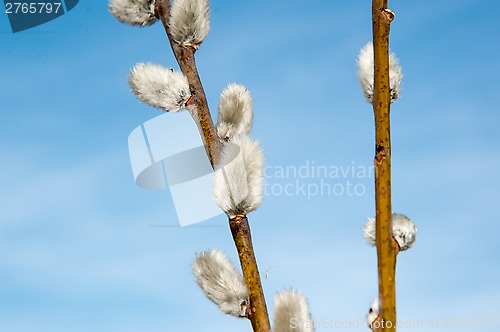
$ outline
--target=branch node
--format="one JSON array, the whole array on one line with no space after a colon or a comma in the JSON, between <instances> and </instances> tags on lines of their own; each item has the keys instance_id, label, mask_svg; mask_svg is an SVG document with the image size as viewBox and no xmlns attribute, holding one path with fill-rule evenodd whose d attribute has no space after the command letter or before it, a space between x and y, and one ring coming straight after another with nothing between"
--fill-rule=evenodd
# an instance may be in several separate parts
<instances>
[{"instance_id":1,"label":"branch node","mask_svg":"<svg viewBox=\"0 0 500 332\"><path fill-rule=\"evenodd\" d=\"M376 148L376 152L375 161L377 164L381 164L387 157L386 148L382 145L377 145Z\"/></svg>"},{"instance_id":2,"label":"branch node","mask_svg":"<svg viewBox=\"0 0 500 332\"><path fill-rule=\"evenodd\" d=\"M393 21L395 17L395 13L392 10L388 9L383 9L381 10L382 14L382 17L389 22L389 23Z\"/></svg>"},{"instance_id":3,"label":"branch node","mask_svg":"<svg viewBox=\"0 0 500 332\"><path fill-rule=\"evenodd\" d=\"M238 224L241 224L244 219L246 219L246 215L238 214L233 217L229 219L230 222Z\"/></svg>"}]
</instances>

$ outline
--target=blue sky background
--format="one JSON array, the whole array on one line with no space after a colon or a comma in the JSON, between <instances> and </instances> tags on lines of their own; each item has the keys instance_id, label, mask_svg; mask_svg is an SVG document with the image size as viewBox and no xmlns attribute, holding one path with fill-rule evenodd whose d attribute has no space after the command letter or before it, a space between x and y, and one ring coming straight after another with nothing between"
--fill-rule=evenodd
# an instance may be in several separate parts
<instances>
[{"instance_id":1,"label":"blue sky background","mask_svg":"<svg viewBox=\"0 0 500 332\"><path fill-rule=\"evenodd\" d=\"M28 31L12 34L5 13L0 14L0 179L0 331L19 332L251 331L249 322L220 314L196 286L189 267L196 252L215 247L225 250L234 262L238 261L225 217L221 215L196 227L178 228L170 192L141 189L134 184L129 163L127 137L134 128L161 113L136 100L125 81L130 68L138 62L149 61L176 67L161 23L148 28L129 27L116 21L107 11L107 1L82 1L73 10L58 19ZM392 107L393 166L393 209L411 217L419 228L418 239L413 249L398 256L397 280L399 322L420 324L402 331L497 331L500 327L500 275L498 230L500 207L500 117L498 85L500 74L500 3L495 1L390 1L390 7L396 14L391 33L391 48L397 54L405 75L402 96ZM211 32L196 55L199 69L214 117L220 91L230 82L244 83L252 93L255 106L254 137L261 141L269 170L310 164L338 167L371 167L374 151L374 130L371 106L364 99L357 80L355 62L358 51L371 37L371 1L213 1ZM373 178L349 176L336 178L268 178L268 185L282 186L288 183L347 185L347 181L363 189L363 195L317 195L309 199L299 192L293 195L268 194L261 208L250 215L254 243L270 312L274 293L284 288L296 288L307 294L314 319L321 323L317 331L344 330L368 330L361 321L377 291L375 249L365 244L361 231L365 218L374 214ZM343 329L328 323L350 324Z\"/></svg>"}]
</instances>

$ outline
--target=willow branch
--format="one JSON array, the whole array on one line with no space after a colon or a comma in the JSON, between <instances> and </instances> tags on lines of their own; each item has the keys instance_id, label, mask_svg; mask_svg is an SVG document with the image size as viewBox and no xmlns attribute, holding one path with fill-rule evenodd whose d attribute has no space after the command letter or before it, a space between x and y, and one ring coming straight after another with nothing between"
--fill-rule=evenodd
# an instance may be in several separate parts
<instances>
[{"instance_id":1,"label":"willow branch","mask_svg":"<svg viewBox=\"0 0 500 332\"><path fill-rule=\"evenodd\" d=\"M246 216L237 216L229 220L230 228L238 253L244 277L246 281L249 294L250 304L248 308L247 315L251 322L253 330L257 332L270 332L271 328L259 273L253 249L249 224Z\"/></svg>"},{"instance_id":2,"label":"willow branch","mask_svg":"<svg viewBox=\"0 0 500 332\"><path fill-rule=\"evenodd\" d=\"M173 52L183 74L186 76L190 86L191 98L188 103L188 109L192 117L197 125L203 140L210 161L213 167L217 163L221 147L221 143L215 129L208 106L207 99L198 72L194 56L196 49L191 46L184 46L179 44L174 41L170 33L169 23L170 9L170 4L169 0L156 0L156 4L155 12L162 22L166 32Z\"/></svg>"},{"instance_id":3,"label":"willow branch","mask_svg":"<svg viewBox=\"0 0 500 332\"><path fill-rule=\"evenodd\" d=\"M373 0L372 5L374 64L374 98L373 102L376 131L376 155L374 160L376 169L375 185L376 199L376 242L378 262L379 293L380 307L380 327L376 331L396 331L396 296L395 277L396 259L398 247L392 236L391 219L392 215L391 196L391 152L390 129L390 94L389 71L389 42L390 24L394 17L393 13L387 9L388 0Z\"/></svg>"},{"instance_id":4,"label":"willow branch","mask_svg":"<svg viewBox=\"0 0 500 332\"><path fill-rule=\"evenodd\" d=\"M191 98L187 105L192 117L197 125L204 142L212 167L217 164L222 146L211 117L206 97L197 69L194 55L196 51L194 47L181 45L175 42L171 35L169 26L170 4L169 0L156 0L155 11L162 22L166 32L173 52L182 72L186 76L190 86ZM229 220L230 228L237 251L248 291L250 300L247 315L255 332L270 332L271 328L262 286L253 248L248 220L244 215Z\"/></svg>"}]
</instances>

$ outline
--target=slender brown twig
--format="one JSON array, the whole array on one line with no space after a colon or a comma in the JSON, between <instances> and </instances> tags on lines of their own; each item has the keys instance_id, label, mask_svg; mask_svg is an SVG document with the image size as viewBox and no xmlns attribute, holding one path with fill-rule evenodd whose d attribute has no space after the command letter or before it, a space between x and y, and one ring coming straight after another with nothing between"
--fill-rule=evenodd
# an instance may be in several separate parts
<instances>
[{"instance_id":1,"label":"slender brown twig","mask_svg":"<svg viewBox=\"0 0 500 332\"><path fill-rule=\"evenodd\" d=\"M254 331L270 332L271 330L267 309L260 278L251 240L251 234L247 216L237 216L229 221L231 231L238 253L244 277L246 281L249 294L250 304L247 313L252 325Z\"/></svg>"},{"instance_id":2,"label":"slender brown twig","mask_svg":"<svg viewBox=\"0 0 500 332\"><path fill-rule=\"evenodd\" d=\"M396 331L396 296L395 277L396 259L398 246L392 236L391 219L392 215L391 196L391 152L390 129L390 92L389 69L389 42L390 24L394 17L393 13L387 9L388 0L373 0L372 5L374 64L374 97L373 102L376 131L376 155L374 160L376 169L375 185L376 197L376 241L378 264L380 314L376 324L378 325L377 331Z\"/></svg>"},{"instance_id":3,"label":"slender brown twig","mask_svg":"<svg viewBox=\"0 0 500 332\"><path fill-rule=\"evenodd\" d=\"M178 44L172 39L169 26L170 4L169 0L157 0L155 4L155 13L162 22L166 32L173 52L182 72L187 78L190 87L191 97L188 108L192 117L197 125L206 148L208 156L212 165L216 165L218 160L219 155L221 148L221 143L212 120L208 106L207 99L200 79L195 61L194 53L197 51L193 46L186 46Z\"/></svg>"},{"instance_id":4,"label":"slender brown twig","mask_svg":"<svg viewBox=\"0 0 500 332\"><path fill-rule=\"evenodd\" d=\"M190 87L191 95L188 108L192 117L196 123L202 137L212 166L217 165L222 145L213 123L204 91L197 69L194 56L196 49L192 46L184 46L175 42L171 36L169 26L170 4L169 0L156 0L155 13L162 22L166 32L173 52L182 72L187 78ZM248 290L250 300L247 315L255 332L270 332L271 328L259 272L253 248L248 220L246 216L239 216L228 220Z\"/></svg>"}]
</instances>

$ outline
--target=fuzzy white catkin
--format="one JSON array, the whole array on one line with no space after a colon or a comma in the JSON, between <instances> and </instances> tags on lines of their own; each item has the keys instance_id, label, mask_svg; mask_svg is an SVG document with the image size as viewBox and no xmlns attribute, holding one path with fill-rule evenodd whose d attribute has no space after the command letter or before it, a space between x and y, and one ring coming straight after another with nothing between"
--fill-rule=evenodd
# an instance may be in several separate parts
<instances>
[{"instance_id":1,"label":"fuzzy white catkin","mask_svg":"<svg viewBox=\"0 0 500 332\"><path fill-rule=\"evenodd\" d=\"M142 101L152 106L166 111L175 112L185 108L187 101L191 96L187 79L181 72L166 68L158 64L146 63L138 63L131 71L129 78L129 84L136 96Z\"/></svg>"},{"instance_id":2,"label":"fuzzy white catkin","mask_svg":"<svg viewBox=\"0 0 500 332\"><path fill-rule=\"evenodd\" d=\"M391 220L392 226L392 233L400 248L400 251L404 251L410 248L416 240L417 229L413 222L406 216L402 214L397 213L393 213ZM376 221L374 217L372 218L368 218L367 222L364 226L364 236L369 243L374 246L376 245Z\"/></svg>"},{"instance_id":3,"label":"fuzzy white catkin","mask_svg":"<svg viewBox=\"0 0 500 332\"><path fill-rule=\"evenodd\" d=\"M249 135L253 121L253 103L252 98L248 90L243 85L232 83L227 86L221 93L218 109L218 120L216 126L219 137L224 140L228 141L237 136L244 135Z\"/></svg>"},{"instance_id":4,"label":"fuzzy white catkin","mask_svg":"<svg viewBox=\"0 0 500 332\"><path fill-rule=\"evenodd\" d=\"M374 57L373 44L369 41L360 51L357 63L358 73L358 77L365 96L369 103L373 103L374 89ZM399 97L402 80L402 72L397 59L394 53L389 53L389 69L390 93L391 103L395 101Z\"/></svg>"},{"instance_id":5,"label":"fuzzy white catkin","mask_svg":"<svg viewBox=\"0 0 500 332\"><path fill-rule=\"evenodd\" d=\"M371 328L373 323L377 318L379 315L379 300L377 297L373 302L371 307L366 316L366 323L367 323L369 328Z\"/></svg>"},{"instance_id":6,"label":"fuzzy white catkin","mask_svg":"<svg viewBox=\"0 0 500 332\"><path fill-rule=\"evenodd\" d=\"M216 249L198 253L193 263L193 270L197 283L208 299L215 303L223 313L238 317L245 317L247 308L249 302L247 289L243 277L222 251Z\"/></svg>"},{"instance_id":7,"label":"fuzzy white catkin","mask_svg":"<svg viewBox=\"0 0 500 332\"><path fill-rule=\"evenodd\" d=\"M291 289L290 291L282 291L276 295L274 303L274 321L273 332L310 332L314 331L314 326L308 306L306 298L300 293Z\"/></svg>"},{"instance_id":8,"label":"fuzzy white catkin","mask_svg":"<svg viewBox=\"0 0 500 332\"><path fill-rule=\"evenodd\" d=\"M155 8L155 0L111 0L109 3L109 10L120 22L135 26L141 26L152 25L158 20L154 14Z\"/></svg>"},{"instance_id":9,"label":"fuzzy white catkin","mask_svg":"<svg viewBox=\"0 0 500 332\"><path fill-rule=\"evenodd\" d=\"M258 141L254 141L247 136L238 136L229 143L226 143L222 151L220 159L214 174L213 185L213 197L217 205L231 218L237 215L246 215L259 207L262 202L264 158L262 150L259 145ZM235 157L234 152L235 148L234 143L239 147L239 155Z\"/></svg>"},{"instance_id":10,"label":"fuzzy white catkin","mask_svg":"<svg viewBox=\"0 0 500 332\"><path fill-rule=\"evenodd\" d=\"M210 9L208 0L172 0L169 25L171 35L176 42L183 45L189 45L198 48L208 34L210 26Z\"/></svg>"}]
</instances>

